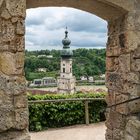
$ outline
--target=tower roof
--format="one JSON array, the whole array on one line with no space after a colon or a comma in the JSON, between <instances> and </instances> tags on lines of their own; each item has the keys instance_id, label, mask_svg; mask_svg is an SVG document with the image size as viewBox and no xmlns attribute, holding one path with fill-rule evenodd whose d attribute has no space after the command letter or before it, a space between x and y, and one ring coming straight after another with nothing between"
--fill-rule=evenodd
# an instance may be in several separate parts
<instances>
[{"instance_id":1,"label":"tower roof","mask_svg":"<svg viewBox=\"0 0 140 140\"><path fill-rule=\"evenodd\" d=\"M71 43L70 39L68 37L68 33L67 28L66 26L65 37L62 41L63 47L64 48L70 48L70 46L69 46Z\"/></svg>"},{"instance_id":2,"label":"tower roof","mask_svg":"<svg viewBox=\"0 0 140 140\"><path fill-rule=\"evenodd\" d=\"M66 26L65 36L66 37L62 40L63 48L61 51L61 57L65 58L63 57L67 58L65 57L70 58L73 54L72 50L70 50L70 46L68 46L72 43L71 42L68 37L68 33L67 28Z\"/></svg>"}]
</instances>

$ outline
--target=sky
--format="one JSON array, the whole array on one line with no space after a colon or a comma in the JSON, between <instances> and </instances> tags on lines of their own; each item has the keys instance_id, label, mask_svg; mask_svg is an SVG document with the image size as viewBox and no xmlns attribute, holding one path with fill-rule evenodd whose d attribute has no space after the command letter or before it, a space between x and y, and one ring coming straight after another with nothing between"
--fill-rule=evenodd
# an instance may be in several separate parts
<instances>
[{"instance_id":1,"label":"sky","mask_svg":"<svg viewBox=\"0 0 140 140\"><path fill-rule=\"evenodd\" d=\"M62 49L63 45L62 44L62 39L64 38L64 34L66 26L68 27L68 32L69 32L68 36L71 41L71 47L72 49L85 48L105 48L107 40L107 22L100 18L90 13L83 11L71 8L59 7L50 7L48 8L39 8L31 9L27 10L26 25L26 37L25 35L26 42L25 42L27 51L28 50L33 50L58 49L56 50Z\"/></svg>"}]
</instances>

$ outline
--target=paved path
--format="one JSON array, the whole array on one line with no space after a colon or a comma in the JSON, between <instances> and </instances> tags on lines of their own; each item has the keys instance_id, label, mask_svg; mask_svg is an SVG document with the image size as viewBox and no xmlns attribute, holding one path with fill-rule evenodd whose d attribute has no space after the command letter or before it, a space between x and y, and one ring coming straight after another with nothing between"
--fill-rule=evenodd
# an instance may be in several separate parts
<instances>
[{"instance_id":1,"label":"paved path","mask_svg":"<svg viewBox=\"0 0 140 140\"><path fill-rule=\"evenodd\" d=\"M46 131L34 133L30 133L31 137L31 140L105 140L105 131L106 127L105 127L104 123L98 123L96 124L90 124L89 126L85 125L79 125L68 127L61 128L57 129L50 129Z\"/></svg>"}]
</instances>

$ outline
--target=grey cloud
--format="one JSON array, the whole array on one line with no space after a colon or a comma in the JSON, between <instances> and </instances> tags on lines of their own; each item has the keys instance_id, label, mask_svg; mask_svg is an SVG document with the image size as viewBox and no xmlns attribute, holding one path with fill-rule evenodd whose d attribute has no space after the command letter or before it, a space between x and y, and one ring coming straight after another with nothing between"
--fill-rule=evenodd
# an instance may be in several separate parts
<instances>
[{"instance_id":1,"label":"grey cloud","mask_svg":"<svg viewBox=\"0 0 140 140\"><path fill-rule=\"evenodd\" d=\"M107 26L106 22L102 20L101 20L97 17L88 13L82 12L84 11L78 11L74 13L76 14L70 13L69 14L69 9L67 13L64 17L64 19L61 19L58 24L57 22L54 18L54 20L51 25L51 26L47 24L47 20L45 25L48 30L57 30L61 28L65 28L63 27L68 26L71 31L82 32L82 31L91 32L100 32L104 33L108 30L104 27Z\"/></svg>"},{"instance_id":2,"label":"grey cloud","mask_svg":"<svg viewBox=\"0 0 140 140\"><path fill-rule=\"evenodd\" d=\"M107 33L106 35L107 30L106 25L107 27L107 23L94 15L88 13L74 9L68 8L48 8L44 9L40 8L42 9L31 10L27 11L26 28L26 48L33 49L39 49L37 48L43 49L47 48L51 49L55 48L60 49L62 48L62 44L61 41L64 37L64 31L65 26L68 26L69 34L69 38L70 38L72 42L71 47L74 48L84 47L86 48L91 47L95 47L100 48L105 46L107 38Z\"/></svg>"},{"instance_id":3,"label":"grey cloud","mask_svg":"<svg viewBox=\"0 0 140 140\"><path fill-rule=\"evenodd\" d=\"M104 28L107 24L107 23L94 15L80 10L77 10L69 8L56 8L56 14L58 11L58 13L60 12L64 14L63 17L64 18L58 19L60 18L56 17L55 13L53 10L53 8L48 8L44 9L44 7L41 11L40 8L38 14L32 14L31 16L27 16L27 20L26 22L27 26L36 26L41 24L45 25L47 30L57 30L66 26L68 26L70 30L80 32L78 31L95 32L106 32L107 30L108 29Z\"/></svg>"},{"instance_id":4,"label":"grey cloud","mask_svg":"<svg viewBox=\"0 0 140 140\"><path fill-rule=\"evenodd\" d=\"M26 26L34 26L32 25L36 26L35 25L37 26L42 24L45 23L41 21L43 20L36 18L31 18L27 20L26 21Z\"/></svg>"}]
</instances>

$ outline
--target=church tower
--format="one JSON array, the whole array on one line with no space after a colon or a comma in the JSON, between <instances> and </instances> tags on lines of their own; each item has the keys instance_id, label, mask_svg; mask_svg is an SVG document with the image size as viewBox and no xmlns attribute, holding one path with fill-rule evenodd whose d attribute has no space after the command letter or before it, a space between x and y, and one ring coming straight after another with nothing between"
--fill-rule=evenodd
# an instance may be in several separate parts
<instances>
[{"instance_id":1,"label":"church tower","mask_svg":"<svg viewBox=\"0 0 140 140\"><path fill-rule=\"evenodd\" d=\"M58 82L57 80L58 84L57 82L58 86L58 93L66 93L71 94L75 92L75 80L76 82L75 78L72 73L72 59L73 53L71 49L70 51L70 46L68 46L72 43L71 42L68 38L68 34L67 27L65 33L65 38L62 40L63 48L61 51L61 57L60 72L60 77L58 77Z\"/></svg>"}]
</instances>

